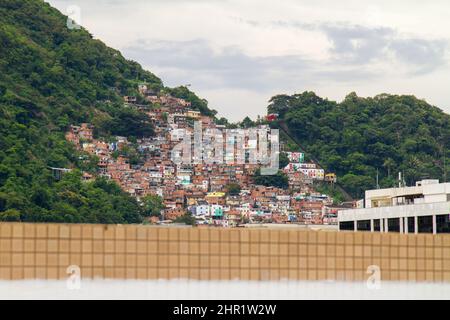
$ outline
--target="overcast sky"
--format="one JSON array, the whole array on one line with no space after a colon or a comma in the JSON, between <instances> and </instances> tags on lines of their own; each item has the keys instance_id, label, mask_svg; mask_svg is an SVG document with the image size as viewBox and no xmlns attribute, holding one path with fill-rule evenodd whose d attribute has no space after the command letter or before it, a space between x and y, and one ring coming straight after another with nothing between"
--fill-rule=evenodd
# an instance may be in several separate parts
<instances>
[{"instance_id":1,"label":"overcast sky","mask_svg":"<svg viewBox=\"0 0 450 320\"><path fill-rule=\"evenodd\" d=\"M232 121L240 120L247 115L253 118L266 113L267 102L273 94L302 92L310 89L321 96L340 101L350 92L354 91L361 96L372 96L380 93L413 94L450 113L450 84L449 51L450 29L450 0L421 1L415 0L381 0L375 1L353 0L328 1L276 0L49 0L51 4L65 14L71 13L70 6L79 6L81 24L108 45L120 50L127 58L135 60L160 77L169 86L191 84L193 91L210 102L210 106Z\"/></svg>"}]
</instances>

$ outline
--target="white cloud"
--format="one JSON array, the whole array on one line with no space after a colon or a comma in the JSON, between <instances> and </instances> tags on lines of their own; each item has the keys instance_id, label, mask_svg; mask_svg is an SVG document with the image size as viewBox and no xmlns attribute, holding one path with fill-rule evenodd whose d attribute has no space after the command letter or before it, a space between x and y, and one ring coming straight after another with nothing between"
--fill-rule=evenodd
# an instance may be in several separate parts
<instances>
[{"instance_id":1,"label":"white cloud","mask_svg":"<svg viewBox=\"0 0 450 320\"><path fill-rule=\"evenodd\" d=\"M194 90L209 101L220 114L237 121L246 115L264 114L268 99L275 93L289 93L312 90L331 99L341 99L352 90L362 95L371 95L383 92L401 94L412 93L450 112L450 98L445 84L449 82L450 75L447 71L450 3L444 0L438 0L428 3L416 0L390 1L369 1L351 0L335 1L319 0L313 1L237 0L217 1L195 0L131 0L50 0L50 3L64 12L68 5L78 5L81 9L83 25L96 36L159 75L168 86L191 84ZM439 84L432 80L439 79Z\"/></svg>"}]
</instances>

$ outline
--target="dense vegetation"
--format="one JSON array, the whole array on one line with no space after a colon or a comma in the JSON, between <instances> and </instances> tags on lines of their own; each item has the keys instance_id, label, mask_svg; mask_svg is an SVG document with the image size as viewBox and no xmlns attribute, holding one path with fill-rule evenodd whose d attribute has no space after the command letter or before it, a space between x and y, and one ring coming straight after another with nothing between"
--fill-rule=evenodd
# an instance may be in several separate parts
<instances>
[{"instance_id":1,"label":"dense vegetation","mask_svg":"<svg viewBox=\"0 0 450 320\"><path fill-rule=\"evenodd\" d=\"M116 135L127 136L132 140L138 137L151 136L153 131L145 115L123 105L122 95L136 95L139 102L143 102L137 91L137 84L146 83L155 91L162 91L190 101L193 107L206 115L215 116L216 112L208 108L208 102L198 97L186 87L165 88L161 80L135 62L126 60L119 52L94 39L85 29L67 29L66 17L41 0L1 0L0 5L0 220L120 223L134 223L142 221L143 217L158 214L155 208L161 205L159 199L147 199L142 207L115 184L101 179L89 183L81 182L79 170L66 174L60 181L54 178L49 167L71 168L94 173L97 159L93 157L83 158L63 137L70 124L93 122L97 135L106 137ZM301 142L310 156L314 156L329 170L338 173L340 182L355 196L361 196L363 190L375 186L376 171L379 170L381 186L392 186L396 172L402 170L408 183L426 177L443 179L445 154L449 166L450 119L448 115L422 101L410 96L395 96L385 95L364 99L351 94L341 103L321 99L313 93L306 93L290 96L284 95L273 97L268 111L277 113L288 126L291 135ZM257 183L287 187L287 177L280 173L274 177L256 176ZM254 124L245 118L239 127L247 127ZM130 157L138 160L134 150L125 150ZM218 123L230 125L223 117Z\"/></svg>"},{"instance_id":2,"label":"dense vegetation","mask_svg":"<svg viewBox=\"0 0 450 320\"><path fill-rule=\"evenodd\" d=\"M55 181L51 175L39 175L41 185L36 182L26 190L21 190L22 185L8 187L4 188L10 193L0 193L0 219L6 221L21 221L87 223L93 222L100 223L138 223L142 221L143 209L136 201L123 192L117 184L100 178L91 183L82 183L80 171L75 171L64 175L60 181Z\"/></svg>"},{"instance_id":3,"label":"dense vegetation","mask_svg":"<svg viewBox=\"0 0 450 320\"><path fill-rule=\"evenodd\" d=\"M160 216L161 210L164 209L163 199L160 197L156 195L149 195L143 198L143 214L148 217L156 216Z\"/></svg>"},{"instance_id":4,"label":"dense vegetation","mask_svg":"<svg viewBox=\"0 0 450 320\"><path fill-rule=\"evenodd\" d=\"M190 102L192 109L200 111L203 115L213 117L217 114L217 111L211 110L208 106L208 101L204 99L200 98L193 92L188 89L187 86L180 86L175 88L164 88L163 92L167 93L175 97L183 99ZM222 121L224 120L222 117Z\"/></svg>"},{"instance_id":5,"label":"dense vegetation","mask_svg":"<svg viewBox=\"0 0 450 320\"><path fill-rule=\"evenodd\" d=\"M354 92L350 94L340 103L320 98L312 92L305 92L301 94L276 96L271 99L267 112L279 114L280 122L274 122L275 126L285 124L290 136L294 137L311 157L316 158L327 170L338 173L339 182L355 197L362 197L364 189L376 188L377 169L379 174L379 183L381 187L392 187L396 182L397 173L401 171L405 177L406 183L410 185L423 178L433 178L443 180L449 170L450 162L450 116L438 108L412 96L402 96L382 94L372 98L360 98Z\"/></svg>"},{"instance_id":6,"label":"dense vegetation","mask_svg":"<svg viewBox=\"0 0 450 320\"><path fill-rule=\"evenodd\" d=\"M137 95L137 83L145 82L155 89L164 88L161 80L151 73L143 70L137 63L127 60L117 51L107 47L100 40L95 40L85 29L71 30L66 27L67 18L41 0L1 0L0 5L0 220L122 223L139 223L145 214L135 200L124 193L114 183L98 180L92 183L82 183L78 171L68 174L60 181L54 179L48 167L78 168L90 172L95 170L96 159L81 160L76 150L65 141L64 134L70 124L78 124L82 122L93 122L97 127L96 133L103 135L119 135L136 137L153 135L153 131L144 114L123 107L121 95Z\"/></svg>"},{"instance_id":7,"label":"dense vegetation","mask_svg":"<svg viewBox=\"0 0 450 320\"><path fill-rule=\"evenodd\" d=\"M274 175L261 175L261 173L259 169L254 173L253 180L256 185L261 185L269 187L275 187L279 188L286 189L289 187L289 183L288 178L286 174L280 170Z\"/></svg>"}]
</instances>

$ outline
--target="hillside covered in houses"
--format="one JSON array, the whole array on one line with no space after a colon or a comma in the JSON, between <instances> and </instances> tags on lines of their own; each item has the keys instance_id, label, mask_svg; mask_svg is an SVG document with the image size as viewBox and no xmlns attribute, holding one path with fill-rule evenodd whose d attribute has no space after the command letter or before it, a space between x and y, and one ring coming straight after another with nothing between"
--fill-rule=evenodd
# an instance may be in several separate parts
<instances>
[{"instance_id":1,"label":"hillside covered in houses","mask_svg":"<svg viewBox=\"0 0 450 320\"><path fill-rule=\"evenodd\" d=\"M173 150L187 135L191 138L194 130L194 122L201 124L203 130L219 130L224 142L227 138L224 124L217 124L214 118L193 109L190 102L162 92L157 93L142 83L139 87L139 93L152 105L138 104L135 96L124 96L124 107L143 113L149 118L154 131L154 136L135 139L122 136L94 138L95 127L89 123L83 123L78 126L72 125L66 135L66 139L73 144L85 160L96 158L97 164L90 172L84 171L81 177L85 183L91 183L99 179L115 182L125 192L138 201L142 205L145 221L153 223L164 223L179 222L200 225L208 225L228 227L237 226L248 223L281 223L336 224L336 199L317 191L317 183L332 185L334 181L334 175L327 174L314 163L304 161L304 153L294 152L283 153L278 174L269 176L259 174L261 163L218 162L178 163L173 160ZM250 140L246 140L236 147L244 151L245 158L249 158L252 150ZM262 132L270 133L270 127L262 122L254 125ZM66 169L54 169L64 179ZM235 157L237 152L233 150L228 156Z\"/></svg>"},{"instance_id":2,"label":"hillside covered in houses","mask_svg":"<svg viewBox=\"0 0 450 320\"><path fill-rule=\"evenodd\" d=\"M336 224L337 208L351 206L334 187L337 181L355 197L360 197L364 189L373 187L378 168L381 186L389 186L395 182L395 171L402 170L408 179L443 176L443 156L448 155L449 117L438 109L412 97L382 96L364 99L351 94L340 104L319 98L313 93L274 97L269 106L267 119L254 122L247 118L236 124L231 124L209 107L207 102L185 87L169 88L157 77L135 62L126 60L119 52L106 46L83 29L67 29L67 18L44 2L36 0L5 0L0 3L0 221L45 221L81 223L186 223L195 225L234 226L250 223ZM171 158L171 152L187 133L192 133L196 120L205 129L245 128L254 127L267 131L287 124L288 134L297 141L283 141L278 174L271 176L261 176L259 164L175 164ZM242 146L247 151L248 142Z\"/></svg>"},{"instance_id":3,"label":"hillside covered in houses","mask_svg":"<svg viewBox=\"0 0 450 320\"><path fill-rule=\"evenodd\" d=\"M0 220L123 223L142 222L141 206L114 184L101 179L91 184L81 184L75 171L60 181L54 179L51 168L76 168L87 172L96 161L83 159L71 143L66 141L65 134L71 124L90 122L95 123L96 134L107 137L117 135L142 138L152 136L154 131L147 116L129 108L123 108L123 96L134 95L139 99L138 84L144 82L157 91L163 89L192 101L193 107L207 114L215 114L208 107L206 101L199 98L186 88L165 88L161 80L150 72L143 70L139 64L127 60L117 51L106 46L99 40L94 39L85 29L67 29L67 17L43 1L35 0L6 0L0 2Z\"/></svg>"}]
</instances>

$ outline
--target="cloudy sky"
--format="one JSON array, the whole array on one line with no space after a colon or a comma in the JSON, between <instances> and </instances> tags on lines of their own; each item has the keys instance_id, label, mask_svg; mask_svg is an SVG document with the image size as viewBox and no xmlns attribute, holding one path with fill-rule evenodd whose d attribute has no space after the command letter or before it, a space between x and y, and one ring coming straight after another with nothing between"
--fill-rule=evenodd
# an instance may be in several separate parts
<instances>
[{"instance_id":1,"label":"cloudy sky","mask_svg":"<svg viewBox=\"0 0 450 320\"><path fill-rule=\"evenodd\" d=\"M121 51L127 58L135 60L162 78L166 85L173 86L190 84L193 91L210 101L210 106L235 122L247 115L253 118L266 112L267 102L273 94L302 92L310 89L321 96L340 101L350 92L354 91L361 96L372 96L380 93L413 94L450 113L450 70L449 65L450 17L450 2L446 0L421 1L415 0L342 0L338 1L326 0L304 1L300 0L49 0L51 4L65 14L75 13L73 5L80 10L80 21L96 38Z\"/></svg>"}]
</instances>

